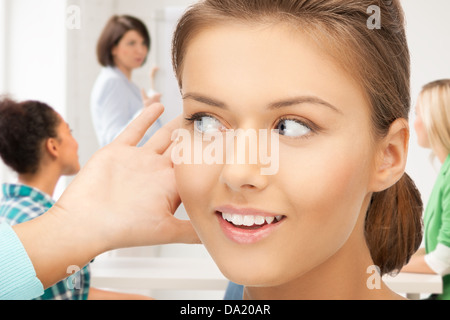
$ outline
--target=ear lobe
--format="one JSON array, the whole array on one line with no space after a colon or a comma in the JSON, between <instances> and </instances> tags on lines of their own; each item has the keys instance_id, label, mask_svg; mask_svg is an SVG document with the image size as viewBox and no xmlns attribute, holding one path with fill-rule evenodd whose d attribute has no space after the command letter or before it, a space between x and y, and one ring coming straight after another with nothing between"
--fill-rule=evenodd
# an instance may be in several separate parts
<instances>
[{"instance_id":1,"label":"ear lobe","mask_svg":"<svg viewBox=\"0 0 450 320\"><path fill-rule=\"evenodd\" d=\"M409 133L409 127L408 122L404 119L398 119L392 123L387 135L380 143L378 155L376 163L376 169L374 173L372 192L379 192L389 188L401 179L405 171L408 153Z\"/></svg>"}]
</instances>

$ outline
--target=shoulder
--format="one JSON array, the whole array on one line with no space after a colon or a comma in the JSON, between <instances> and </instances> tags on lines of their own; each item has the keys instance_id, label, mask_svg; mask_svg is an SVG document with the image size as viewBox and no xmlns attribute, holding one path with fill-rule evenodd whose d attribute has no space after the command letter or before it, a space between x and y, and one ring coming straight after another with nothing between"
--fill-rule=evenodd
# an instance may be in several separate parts
<instances>
[{"instance_id":1,"label":"shoulder","mask_svg":"<svg viewBox=\"0 0 450 320\"><path fill-rule=\"evenodd\" d=\"M116 94L121 92L126 88L127 84L123 78L115 69L110 67L107 67L102 69L94 85L92 95L93 93L93 98L101 99L102 97Z\"/></svg>"},{"instance_id":2,"label":"shoulder","mask_svg":"<svg viewBox=\"0 0 450 320\"><path fill-rule=\"evenodd\" d=\"M12 184L3 186L4 197L0 204L0 217L10 224L16 224L25 222L35 218L45 213L52 204L52 200L46 195L37 190L24 185L16 185Z\"/></svg>"},{"instance_id":3,"label":"shoulder","mask_svg":"<svg viewBox=\"0 0 450 320\"><path fill-rule=\"evenodd\" d=\"M10 199L3 202L0 208L1 216L7 222L12 225L22 223L36 218L45 213L48 209L41 204L36 202L32 199L28 197L22 197L24 198Z\"/></svg>"},{"instance_id":4,"label":"shoulder","mask_svg":"<svg viewBox=\"0 0 450 320\"><path fill-rule=\"evenodd\" d=\"M103 67L97 79L99 83L100 82L117 83L125 82L123 77L117 69L118 68L108 67Z\"/></svg>"}]
</instances>

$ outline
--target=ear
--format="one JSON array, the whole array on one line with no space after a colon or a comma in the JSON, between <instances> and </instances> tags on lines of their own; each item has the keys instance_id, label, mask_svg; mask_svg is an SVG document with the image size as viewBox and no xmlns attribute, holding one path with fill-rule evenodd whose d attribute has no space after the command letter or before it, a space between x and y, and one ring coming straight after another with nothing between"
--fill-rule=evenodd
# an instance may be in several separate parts
<instances>
[{"instance_id":1,"label":"ear","mask_svg":"<svg viewBox=\"0 0 450 320\"><path fill-rule=\"evenodd\" d=\"M386 137L380 142L375 165L374 175L372 179L372 192L379 192L385 190L392 186L401 179L404 174L408 155L409 131L409 126L407 120L403 119L398 119L393 122Z\"/></svg>"},{"instance_id":2,"label":"ear","mask_svg":"<svg viewBox=\"0 0 450 320\"><path fill-rule=\"evenodd\" d=\"M59 155L59 144L56 138L48 138L45 144L45 149L49 155L53 158L57 158Z\"/></svg>"}]
</instances>

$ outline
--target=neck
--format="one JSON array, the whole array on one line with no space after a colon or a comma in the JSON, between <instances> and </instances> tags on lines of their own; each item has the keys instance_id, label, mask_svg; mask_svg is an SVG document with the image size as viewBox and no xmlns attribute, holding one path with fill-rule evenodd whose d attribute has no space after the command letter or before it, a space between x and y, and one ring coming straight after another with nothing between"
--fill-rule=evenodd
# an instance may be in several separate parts
<instances>
[{"instance_id":1,"label":"neck","mask_svg":"<svg viewBox=\"0 0 450 320\"><path fill-rule=\"evenodd\" d=\"M449 154L447 150L445 148L441 147L442 148L436 148L434 151L437 157L442 164L444 163L447 158Z\"/></svg>"},{"instance_id":2,"label":"neck","mask_svg":"<svg viewBox=\"0 0 450 320\"><path fill-rule=\"evenodd\" d=\"M375 264L367 254L357 250L349 255L348 252L338 252L326 262L313 270L286 284L273 287L246 287L244 291L244 299L255 300L272 300L276 299L285 300L357 300L398 299L399 297L384 285L380 277L373 268L368 268ZM344 259L348 262L342 263Z\"/></svg>"},{"instance_id":3,"label":"neck","mask_svg":"<svg viewBox=\"0 0 450 320\"><path fill-rule=\"evenodd\" d=\"M129 81L131 81L132 75L132 69L130 69L122 65L118 64L116 64L116 66L126 77Z\"/></svg>"},{"instance_id":4,"label":"neck","mask_svg":"<svg viewBox=\"0 0 450 320\"><path fill-rule=\"evenodd\" d=\"M35 174L27 174L19 175L18 179L20 183L37 189L43 192L52 197L54 193L55 189L61 175L54 170L47 170L44 172L39 171Z\"/></svg>"}]
</instances>

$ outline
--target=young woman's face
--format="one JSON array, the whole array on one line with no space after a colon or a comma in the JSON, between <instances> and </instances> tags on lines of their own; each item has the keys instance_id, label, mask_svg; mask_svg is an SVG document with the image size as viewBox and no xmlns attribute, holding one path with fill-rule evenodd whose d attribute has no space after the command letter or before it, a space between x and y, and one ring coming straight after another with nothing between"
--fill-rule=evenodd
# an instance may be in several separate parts
<instances>
[{"instance_id":1,"label":"young woman's face","mask_svg":"<svg viewBox=\"0 0 450 320\"><path fill-rule=\"evenodd\" d=\"M114 60L116 66L124 68L128 70L132 70L138 68L142 66L148 54L148 47L146 43L144 38L135 30L131 30L124 34L124 35L116 47L113 48L112 53Z\"/></svg>"},{"instance_id":2,"label":"young woman's face","mask_svg":"<svg viewBox=\"0 0 450 320\"><path fill-rule=\"evenodd\" d=\"M183 203L199 236L223 273L232 281L252 286L274 286L293 280L329 261L346 247L346 252L358 256L360 248L350 248L356 243L365 247L363 226L365 212L371 196L370 180L374 165L375 149L371 133L371 123L368 104L360 87L305 36L287 26L273 26L251 27L243 25L211 27L197 34L189 44L184 62L182 76L185 118L196 118L195 122L184 120L183 127L193 133L200 130L217 131L228 129L279 130L279 170L273 175L261 175L262 164L240 164L236 162L221 164L183 164L175 166L177 183Z\"/></svg>"},{"instance_id":3,"label":"young woman's face","mask_svg":"<svg viewBox=\"0 0 450 320\"><path fill-rule=\"evenodd\" d=\"M62 175L74 175L78 173L80 169L80 166L78 152L78 148L79 146L76 140L72 135L71 130L68 124L61 118L60 123L57 128L57 141L59 145L60 155L59 159L63 170Z\"/></svg>"}]
</instances>

